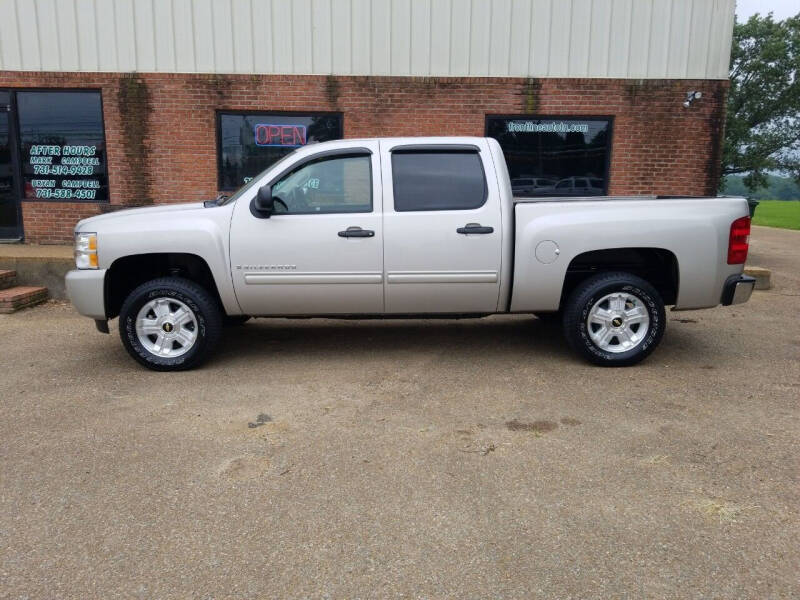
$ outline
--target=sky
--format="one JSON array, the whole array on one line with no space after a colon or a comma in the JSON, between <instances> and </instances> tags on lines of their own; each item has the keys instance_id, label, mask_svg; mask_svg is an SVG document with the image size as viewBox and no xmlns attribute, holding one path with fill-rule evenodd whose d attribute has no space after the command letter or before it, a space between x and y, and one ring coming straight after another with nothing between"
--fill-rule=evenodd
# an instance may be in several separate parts
<instances>
[{"instance_id":1,"label":"sky","mask_svg":"<svg viewBox=\"0 0 800 600\"><path fill-rule=\"evenodd\" d=\"M736 0L736 10L737 20L740 22L747 20L751 15L757 12L764 15L772 11L774 20L781 20L794 15L800 12L800 2L797 0Z\"/></svg>"}]
</instances>

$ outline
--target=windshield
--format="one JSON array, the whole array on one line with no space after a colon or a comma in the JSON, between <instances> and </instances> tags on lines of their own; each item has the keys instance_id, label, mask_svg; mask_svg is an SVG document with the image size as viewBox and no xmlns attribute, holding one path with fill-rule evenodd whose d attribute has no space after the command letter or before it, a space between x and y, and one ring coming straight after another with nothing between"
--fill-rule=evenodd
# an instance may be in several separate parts
<instances>
[{"instance_id":1,"label":"windshield","mask_svg":"<svg viewBox=\"0 0 800 600\"><path fill-rule=\"evenodd\" d=\"M260 181L266 172L285 162L292 157L297 152L297 148L287 154L277 161L252 178L235 191L231 196L223 198L218 204L220 206L225 205L234 201Z\"/></svg>"}]
</instances>

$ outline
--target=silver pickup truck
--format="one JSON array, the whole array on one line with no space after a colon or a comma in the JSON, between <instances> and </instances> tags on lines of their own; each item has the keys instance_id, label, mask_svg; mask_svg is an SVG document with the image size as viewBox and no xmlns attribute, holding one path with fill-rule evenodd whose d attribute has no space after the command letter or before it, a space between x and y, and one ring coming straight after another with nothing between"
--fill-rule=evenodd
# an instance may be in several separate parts
<instances>
[{"instance_id":1,"label":"silver pickup truck","mask_svg":"<svg viewBox=\"0 0 800 600\"><path fill-rule=\"evenodd\" d=\"M638 363L655 349L666 328L665 304L683 310L747 302L755 281L741 273L747 255L750 224L747 202L741 198L581 197L559 198L514 198L502 150L496 141L486 138L401 138L335 141L300 147L246 184L230 197L202 203L172 204L116 212L79 221L75 231L76 267L66 278L67 291L78 312L96 320L99 331L108 332L108 319L118 316L121 339L131 356L148 368L165 371L193 368L210 355L227 324L243 323L250 317L345 316L382 317L484 316L503 312L559 315L568 346L597 365L620 366Z\"/></svg>"}]
</instances>

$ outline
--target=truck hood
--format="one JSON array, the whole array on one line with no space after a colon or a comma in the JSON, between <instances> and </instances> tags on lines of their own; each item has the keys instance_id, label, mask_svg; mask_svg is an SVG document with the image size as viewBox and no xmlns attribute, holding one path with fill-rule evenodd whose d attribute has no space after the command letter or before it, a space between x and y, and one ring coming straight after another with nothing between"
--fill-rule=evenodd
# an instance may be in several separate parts
<instances>
[{"instance_id":1,"label":"truck hood","mask_svg":"<svg viewBox=\"0 0 800 600\"><path fill-rule=\"evenodd\" d=\"M123 220L135 216L154 216L163 213L169 213L192 210L204 209L204 204L201 202L191 202L189 203L179 203L163 204L149 207L125 209L115 211L81 220L75 225L75 231L95 231L97 225L101 224L106 225L112 222Z\"/></svg>"}]
</instances>

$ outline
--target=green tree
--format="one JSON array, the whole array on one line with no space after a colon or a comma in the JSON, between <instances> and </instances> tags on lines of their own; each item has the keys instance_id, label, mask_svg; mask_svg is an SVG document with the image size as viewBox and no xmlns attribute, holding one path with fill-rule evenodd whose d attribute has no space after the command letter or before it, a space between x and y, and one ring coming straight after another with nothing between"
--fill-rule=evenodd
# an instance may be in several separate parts
<instances>
[{"instance_id":1,"label":"green tree","mask_svg":"<svg viewBox=\"0 0 800 600\"><path fill-rule=\"evenodd\" d=\"M800 184L793 179L788 177L782 177L775 175L766 175L766 185L753 191L748 190L744 183L744 177L740 175L730 175L725 177L724 186L724 190L725 194L737 196L749 196L757 200L800 200Z\"/></svg>"},{"instance_id":2,"label":"green tree","mask_svg":"<svg viewBox=\"0 0 800 600\"><path fill-rule=\"evenodd\" d=\"M743 174L746 187L752 191L766 185L768 171L785 172L800 181L800 66L800 12L795 16L782 21L774 21L771 14L765 16L753 15L746 23L734 23L730 73L730 88L727 106L726 129L722 161L722 175Z\"/></svg>"}]
</instances>

